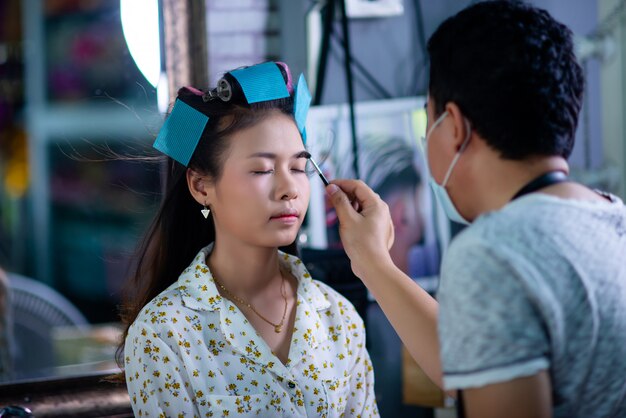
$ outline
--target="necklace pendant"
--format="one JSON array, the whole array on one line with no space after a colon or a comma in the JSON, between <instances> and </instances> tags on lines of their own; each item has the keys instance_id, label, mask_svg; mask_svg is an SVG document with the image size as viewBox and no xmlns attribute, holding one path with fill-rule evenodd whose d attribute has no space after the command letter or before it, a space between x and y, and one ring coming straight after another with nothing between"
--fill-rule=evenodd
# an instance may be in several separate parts
<instances>
[{"instance_id":1,"label":"necklace pendant","mask_svg":"<svg viewBox=\"0 0 626 418\"><path fill-rule=\"evenodd\" d=\"M274 329L276 333L280 333L282 329L282 324L277 324L279 325L274 325Z\"/></svg>"}]
</instances>

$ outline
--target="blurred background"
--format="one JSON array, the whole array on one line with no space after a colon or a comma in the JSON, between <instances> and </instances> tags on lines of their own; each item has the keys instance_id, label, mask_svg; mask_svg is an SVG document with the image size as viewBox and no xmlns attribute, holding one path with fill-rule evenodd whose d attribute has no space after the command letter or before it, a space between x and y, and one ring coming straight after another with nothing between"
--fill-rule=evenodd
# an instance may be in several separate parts
<instances>
[{"instance_id":1,"label":"blurred background","mask_svg":"<svg viewBox=\"0 0 626 418\"><path fill-rule=\"evenodd\" d=\"M457 227L445 221L420 181L426 175L416 142L426 126L422 108L428 80L428 61L424 54L426 40L442 20L476 1L460 0L159 0L0 0L0 265L7 273L0 285L11 290L11 300L0 301L0 381L8 382L51 376L80 374L113 368L112 355L119 333L117 307L138 239L157 208L160 196L160 166L121 155L147 156L175 90L182 85L212 86L226 70L267 60L287 61L295 77L304 72L315 99L309 120L310 146L329 176L361 177L373 186L382 185L401 157L376 160L381 144L400 144L400 154L409 152L408 169L399 175L412 177L409 206L405 195L389 194L389 199L416 213L419 234L409 237L400 257L406 271L434 295L436 288L439 258ZM575 31L578 57L586 72L587 86L572 162L573 176L587 185L626 197L626 5L624 0L532 0ZM367 317L368 341L377 374L377 395L383 416L432 416L444 403L440 393L415 389L406 381L418 379L409 358L402 359L401 343L372 300L366 299L362 314ZM300 240L304 251L336 248L335 220L324 204L321 182L313 190L310 212ZM348 167L338 167L342 158Z\"/></svg>"}]
</instances>

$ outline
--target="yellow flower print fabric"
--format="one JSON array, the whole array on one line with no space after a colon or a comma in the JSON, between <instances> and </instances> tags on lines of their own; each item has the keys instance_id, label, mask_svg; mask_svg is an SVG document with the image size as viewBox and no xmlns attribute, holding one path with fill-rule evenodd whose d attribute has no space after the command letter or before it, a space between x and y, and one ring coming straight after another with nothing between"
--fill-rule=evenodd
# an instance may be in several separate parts
<instances>
[{"instance_id":1,"label":"yellow flower print fabric","mask_svg":"<svg viewBox=\"0 0 626 418\"><path fill-rule=\"evenodd\" d=\"M374 378L372 364L365 346L365 331L363 322L350 302L325 284L312 280L299 258L280 253L283 264L298 280L296 318L287 364L282 364L236 306L219 294L205 260L211 249L210 245L202 250L175 283L146 305L130 328L125 344L125 368L127 384L135 416L146 417L379 417L374 394Z\"/></svg>"}]
</instances>

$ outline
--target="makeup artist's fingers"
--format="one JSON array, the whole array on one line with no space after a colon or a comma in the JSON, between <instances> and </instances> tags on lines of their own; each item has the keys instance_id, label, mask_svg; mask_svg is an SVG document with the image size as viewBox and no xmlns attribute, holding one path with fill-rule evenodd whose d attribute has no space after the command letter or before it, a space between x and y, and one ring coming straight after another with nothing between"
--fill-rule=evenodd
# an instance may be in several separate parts
<instances>
[{"instance_id":1,"label":"makeup artist's fingers","mask_svg":"<svg viewBox=\"0 0 626 418\"><path fill-rule=\"evenodd\" d=\"M388 234L387 239L388 250L393 244L395 236L395 232L387 204L368 186L363 182L359 180L341 179L337 179L332 182L340 187L341 191L348 192L346 195L355 211L367 218L376 219L376 216L381 216L377 219L384 222L381 223L388 225ZM381 212L377 215L375 215L376 212ZM364 209L368 212L363 213Z\"/></svg>"},{"instance_id":2,"label":"makeup artist's fingers","mask_svg":"<svg viewBox=\"0 0 626 418\"><path fill-rule=\"evenodd\" d=\"M394 236L390 213L387 204L363 182L356 180L333 180L332 184L327 187L327 192L336 211L340 223L339 228L340 236L345 250L352 262L353 269L358 276L358 271L371 262L387 255ZM359 209L355 210L351 202L357 203Z\"/></svg>"},{"instance_id":3,"label":"makeup artist's fingers","mask_svg":"<svg viewBox=\"0 0 626 418\"><path fill-rule=\"evenodd\" d=\"M333 183L325 188L330 198L330 202L334 207L341 224L342 222L351 223L357 221L358 212L356 207L358 204L355 200L346 194L340 187Z\"/></svg>"},{"instance_id":4,"label":"makeup artist's fingers","mask_svg":"<svg viewBox=\"0 0 626 418\"><path fill-rule=\"evenodd\" d=\"M381 201L380 197L368 186L362 180L344 179L335 179L331 183L338 185L341 189L348 197L351 202L357 204L358 208L363 209L370 205L375 205Z\"/></svg>"}]
</instances>

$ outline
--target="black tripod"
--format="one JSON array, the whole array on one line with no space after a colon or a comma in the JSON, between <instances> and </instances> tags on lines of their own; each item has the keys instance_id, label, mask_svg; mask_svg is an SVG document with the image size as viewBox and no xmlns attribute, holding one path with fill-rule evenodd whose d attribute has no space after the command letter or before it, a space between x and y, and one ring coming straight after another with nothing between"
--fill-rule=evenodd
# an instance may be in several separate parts
<instances>
[{"instance_id":1,"label":"black tripod","mask_svg":"<svg viewBox=\"0 0 626 418\"><path fill-rule=\"evenodd\" d=\"M349 31L345 0L328 0L322 14L323 24L323 31L318 64L317 75L316 89L313 101L313 105L320 105L325 82L328 59L328 54L331 46L330 42L334 27L335 9L338 3L341 17L342 41L342 45L344 52L344 65L346 80L348 101L350 113L350 120L352 143L353 163L353 167L355 178L360 179L360 174L358 156L358 146L354 108L354 91Z\"/></svg>"}]
</instances>

